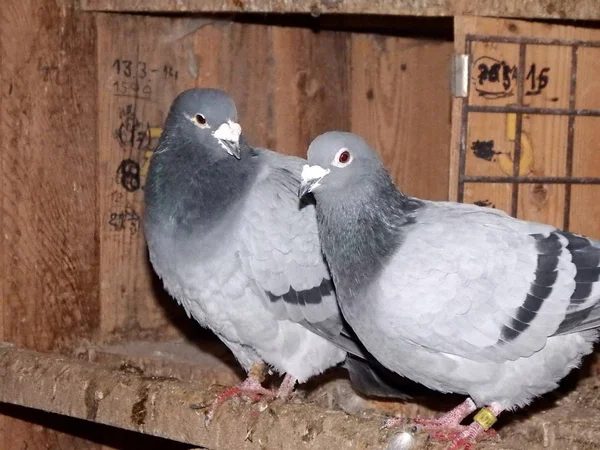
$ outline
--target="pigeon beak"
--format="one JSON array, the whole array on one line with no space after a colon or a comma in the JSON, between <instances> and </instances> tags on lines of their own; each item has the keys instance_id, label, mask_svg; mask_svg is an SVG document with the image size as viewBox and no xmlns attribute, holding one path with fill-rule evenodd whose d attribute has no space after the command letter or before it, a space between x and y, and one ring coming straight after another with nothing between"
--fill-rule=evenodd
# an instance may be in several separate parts
<instances>
[{"instance_id":1,"label":"pigeon beak","mask_svg":"<svg viewBox=\"0 0 600 450\"><path fill-rule=\"evenodd\" d=\"M302 171L301 176L301 184L298 193L298 197L301 198L308 193L311 192L320 185L320 181L331 171L329 169L325 169L320 166L316 165L312 166L305 164Z\"/></svg>"},{"instance_id":2,"label":"pigeon beak","mask_svg":"<svg viewBox=\"0 0 600 450\"><path fill-rule=\"evenodd\" d=\"M241 153L239 140L241 133L241 127L238 123L228 120L227 122L220 125L219 128L212 133L219 143L229 155L234 156L237 160L241 159Z\"/></svg>"}]
</instances>

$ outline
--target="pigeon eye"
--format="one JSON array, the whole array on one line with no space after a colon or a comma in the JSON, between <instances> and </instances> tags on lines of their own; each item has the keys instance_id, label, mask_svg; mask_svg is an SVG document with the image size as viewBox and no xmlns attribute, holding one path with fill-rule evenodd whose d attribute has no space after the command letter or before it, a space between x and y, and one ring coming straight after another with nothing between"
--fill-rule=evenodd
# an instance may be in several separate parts
<instances>
[{"instance_id":1,"label":"pigeon eye","mask_svg":"<svg viewBox=\"0 0 600 450\"><path fill-rule=\"evenodd\" d=\"M352 162L352 156L350 152L347 148L343 147L343 148L339 149L332 161L331 164L336 167L342 168L346 166Z\"/></svg>"},{"instance_id":2,"label":"pigeon eye","mask_svg":"<svg viewBox=\"0 0 600 450\"><path fill-rule=\"evenodd\" d=\"M206 125L207 122L205 117L201 114L196 114L195 117L195 121L200 125Z\"/></svg>"},{"instance_id":3,"label":"pigeon eye","mask_svg":"<svg viewBox=\"0 0 600 450\"><path fill-rule=\"evenodd\" d=\"M349 161L350 157L350 153L346 150L345 149L338 157L338 162L343 164Z\"/></svg>"}]
</instances>

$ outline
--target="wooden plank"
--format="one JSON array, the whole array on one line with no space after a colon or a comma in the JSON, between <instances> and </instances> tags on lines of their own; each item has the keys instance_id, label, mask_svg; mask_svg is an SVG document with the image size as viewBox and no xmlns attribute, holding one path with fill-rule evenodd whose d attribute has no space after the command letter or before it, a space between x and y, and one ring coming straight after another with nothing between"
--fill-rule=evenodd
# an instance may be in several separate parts
<instances>
[{"instance_id":1,"label":"wooden plank","mask_svg":"<svg viewBox=\"0 0 600 450\"><path fill-rule=\"evenodd\" d=\"M299 399L283 404L271 404L259 413L259 406L236 401L224 403L207 431L203 424L203 412L194 405L204 405L222 388L208 386L213 380L199 379L193 383L171 378L147 375L126 367L112 368L75 359L0 346L0 372L3 382L0 386L0 401L44 410L170 439L214 450L279 448L285 450L302 449L377 449L390 448L390 440L399 430L382 430L383 417L368 415L358 418L315 400L305 401ZM596 395L600 380L592 376L580 380L574 389L536 401L538 414L530 408L505 424L499 432L501 438L487 439L478 444L478 448L491 450L500 447L505 449L542 448L554 450L569 448L587 448L600 440L600 428L595 417L600 413ZM143 445L143 439L125 439L121 442L106 443L107 438L90 431L84 435L117 448L180 448L175 447ZM447 447L447 442L429 439L426 433L418 433L414 448L442 449ZM401 403L405 418L415 414L415 405ZM75 442L74 438L61 437L58 442ZM438 409L444 399L436 399L434 403ZM316 391L315 396L326 397L326 392ZM19 443L11 448L26 448ZM56 446L42 448L75 448ZM429 417L434 411L425 409ZM119 434L111 428L111 435ZM67 422L61 418L62 427Z\"/></svg>"},{"instance_id":2,"label":"wooden plank","mask_svg":"<svg viewBox=\"0 0 600 450\"><path fill-rule=\"evenodd\" d=\"M448 80L452 49L452 43L363 34L352 34L351 84L352 99L350 108L351 130L362 136L378 150L386 166L401 189L410 195L435 200L448 200L448 167L450 131L450 113L451 97Z\"/></svg>"},{"instance_id":3,"label":"wooden plank","mask_svg":"<svg viewBox=\"0 0 600 450\"><path fill-rule=\"evenodd\" d=\"M200 446L210 449L255 449L270 448L293 449L297 448L314 449L346 448L351 449L386 449L393 431L381 429L381 419L362 419L349 416L342 411L321 408L313 403L289 402L283 405L272 405L260 415L253 405L230 402L222 405L208 430L203 424L203 410L196 405L207 405L222 388L208 385L210 380L198 380L193 383L173 379L144 376L132 371L127 371L49 354L39 353L0 346L0 372L3 382L0 386L0 401L40 409Z\"/></svg>"},{"instance_id":4,"label":"wooden plank","mask_svg":"<svg viewBox=\"0 0 600 450\"><path fill-rule=\"evenodd\" d=\"M215 22L198 31L195 38L195 53L199 67L197 85L219 87L230 93L236 102L243 131L252 145L269 148L283 153L305 157L307 148L312 138L328 129L348 129L348 106L347 49L349 33L325 32L316 33L308 29L222 22Z\"/></svg>"},{"instance_id":5,"label":"wooden plank","mask_svg":"<svg viewBox=\"0 0 600 450\"><path fill-rule=\"evenodd\" d=\"M370 137L380 136L374 144L382 145L384 161L412 193L429 198L447 199L447 157L449 133L449 94L446 75L451 51L451 43L436 43L392 37L359 35L343 32L323 31L316 33L309 29L262 25L203 19L173 19L137 16L99 15L98 22L99 99L102 113L99 119L100 155L99 188L101 238L102 334L104 339L144 334L167 335L174 331L164 316L164 305L176 308L171 300L158 298L148 268L145 245L138 226L142 215L144 175L139 177L139 184L126 185L119 170L125 162L141 172L157 141L146 138L148 126L159 127L170 103L178 91L191 85L217 87L228 91L236 101L243 130L251 144L303 157L310 142L316 135L330 129L353 130ZM159 79L140 78L138 99L127 97L135 73L133 67L158 70ZM165 79L162 68L167 67L179 76ZM430 123L435 123L437 132L430 133ZM133 138L130 123L137 124Z\"/></svg>"},{"instance_id":6,"label":"wooden plank","mask_svg":"<svg viewBox=\"0 0 600 450\"><path fill-rule=\"evenodd\" d=\"M98 293L98 267L99 249L96 228L95 172L96 168L96 74L94 53L96 32L92 17L75 13L69 0L47 1L5 1L0 10L0 216L0 335L2 339L40 350L69 347L80 339L93 337L98 327L99 300ZM17 417L4 407L0 411L0 448L10 449L59 448L66 450L101 448L99 444L32 423L40 415L32 412Z\"/></svg>"},{"instance_id":7,"label":"wooden plank","mask_svg":"<svg viewBox=\"0 0 600 450\"><path fill-rule=\"evenodd\" d=\"M502 19L457 18L455 22L455 53L470 51L471 60L468 105L479 110L462 117L463 99L454 99L451 162L451 199L459 198L458 182L460 161L459 148L463 121L467 120L465 171L467 177L509 177L514 175L517 146L517 129L521 132L518 149L520 155L519 175L523 177L600 177L600 160L594 157L593 147L600 139L597 117L570 118L566 115L542 114L536 107L550 111L600 108L599 92L596 74L599 48L574 45L578 42L600 42L600 31L596 30ZM571 214L592 203L583 192L593 199L593 188L586 186L571 186L567 180L561 183L523 183L513 190L512 183L465 183L464 201L490 203L524 219L570 228ZM520 105L533 109L526 114L504 112L497 109ZM465 39L469 34L472 40L468 51ZM497 112L481 111L488 107L495 107ZM578 230L583 229L580 220L575 218Z\"/></svg>"},{"instance_id":8,"label":"wooden plank","mask_svg":"<svg viewBox=\"0 0 600 450\"><path fill-rule=\"evenodd\" d=\"M98 326L98 244L95 219L96 119L96 75L94 54L96 31L91 17L74 14L69 1L39 3L32 0L15 2L2 9L0 26L2 105L0 116L2 199L2 241L0 253L2 261L1 277L3 281L0 306L3 319L0 332L4 339L24 346L41 350L68 346L79 339L93 336Z\"/></svg>"},{"instance_id":9,"label":"wooden plank","mask_svg":"<svg viewBox=\"0 0 600 450\"><path fill-rule=\"evenodd\" d=\"M148 12L179 12L280 13L310 13L314 15L335 13L354 14L373 14L427 16L457 16L461 15L536 18L600 19L600 7L595 0L585 0L574 2L567 0L509 0L500 2L493 0L405 0L401 2L394 0L272 0L154 0L150 1L134 0L82 0L81 9L93 11Z\"/></svg>"},{"instance_id":10,"label":"wooden plank","mask_svg":"<svg viewBox=\"0 0 600 450\"><path fill-rule=\"evenodd\" d=\"M193 60L193 32L204 24L202 20L155 18L136 16L99 14L97 18L98 36L98 116L99 153L98 190L100 241L101 311L100 318L102 339L150 333L156 336L173 336L177 331L166 318L164 307L175 309L174 302L160 295L161 290L155 288L142 230L143 206L143 190L148 161L160 133L160 128L172 101L181 90L193 86L194 78L188 69L189 62Z\"/></svg>"}]
</instances>

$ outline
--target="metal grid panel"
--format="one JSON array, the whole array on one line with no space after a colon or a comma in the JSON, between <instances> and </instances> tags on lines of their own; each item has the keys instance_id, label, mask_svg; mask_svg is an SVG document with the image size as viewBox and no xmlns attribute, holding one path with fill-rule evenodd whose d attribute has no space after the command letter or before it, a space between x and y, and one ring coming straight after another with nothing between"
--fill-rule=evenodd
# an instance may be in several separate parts
<instances>
[{"instance_id":1,"label":"metal grid panel","mask_svg":"<svg viewBox=\"0 0 600 450\"><path fill-rule=\"evenodd\" d=\"M565 184L564 223L563 229L568 230L569 226L571 204L571 184L600 184L600 177L573 177L573 152L575 128L575 117L580 116L600 117L600 109L576 109L576 103L578 48L583 47L600 48L600 41L565 40L522 37L491 36L468 34L466 38L466 53L472 55L472 42L515 44L519 46L519 51L517 97L516 105L499 106L469 105L469 96L464 98L461 114L461 126L458 189L458 201L462 202L464 198L464 182L487 183L512 183L511 215L516 217L518 207L519 185L525 183ZM516 131L513 162L513 176L467 176L465 172L467 149L467 141L469 113L516 113ZM568 116L568 128L566 156L566 177L525 177L519 176L521 153L522 120L524 114L553 115ZM550 108L528 107L523 104L525 63L528 45L571 46L571 62L569 90L569 108Z\"/></svg>"}]
</instances>

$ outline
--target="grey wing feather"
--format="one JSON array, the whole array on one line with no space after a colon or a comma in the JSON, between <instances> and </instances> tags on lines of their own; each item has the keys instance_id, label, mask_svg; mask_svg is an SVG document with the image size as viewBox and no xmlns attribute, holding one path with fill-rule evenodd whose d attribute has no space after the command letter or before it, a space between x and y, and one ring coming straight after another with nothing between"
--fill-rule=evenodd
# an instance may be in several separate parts
<instances>
[{"instance_id":1,"label":"grey wing feather","mask_svg":"<svg viewBox=\"0 0 600 450\"><path fill-rule=\"evenodd\" d=\"M596 278L598 263L598 243L567 233L561 232L550 226L516 220L499 211L475 208L469 205L426 202L426 208L407 232L407 237L372 289L371 295L382 297L382 306L388 317L379 316L381 322L392 321L403 337L427 348L476 360L489 360L500 362L530 355L541 349L551 335L598 326L598 303L600 299L600 284ZM391 323L380 327L389 330Z\"/></svg>"},{"instance_id":2,"label":"grey wing feather","mask_svg":"<svg viewBox=\"0 0 600 450\"><path fill-rule=\"evenodd\" d=\"M348 352L362 355L362 351L344 331L344 325L337 303L331 277L322 253L318 234L314 202L298 199L297 194L300 183L299 177L304 160L261 149L256 149L264 163L263 171L258 177L243 213L242 241L245 246L244 262L245 269L263 290L265 304L278 318L292 320L333 342Z\"/></svg>"}]
</instances>

